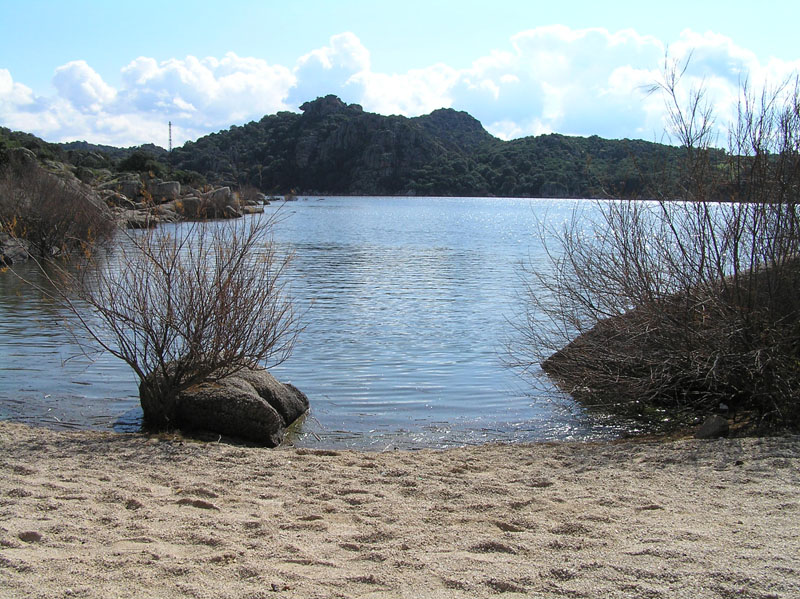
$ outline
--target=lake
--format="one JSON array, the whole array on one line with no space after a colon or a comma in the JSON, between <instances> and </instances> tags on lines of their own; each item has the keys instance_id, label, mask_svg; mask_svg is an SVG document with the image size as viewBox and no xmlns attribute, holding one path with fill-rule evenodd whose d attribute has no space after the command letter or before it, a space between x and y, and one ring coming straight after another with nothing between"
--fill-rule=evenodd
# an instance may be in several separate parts
<instances>
[{"instance_id":1,"label":"lake","mask_svg":"<svg viewBox=\"0 0 800 599\"><path fill-rule=\"evenodd\" d=\"M429 198L311 197L265 209L281 213L274 237L281 250L295 252L288 284L306 328L290 360L270 370L280 380L291 382L308 395L313 409L293 438L297 445L315 447L401 448L440 447L496 441L508 442L606 437L618 434L618 427L590 417L553 386L542 384L535 391L502 363L505 345L514 332L512 324L520 309L520 263L540 263L544 258L537 234L537 221L558 223L571 217L577 201L479 198ZM69 316L8 272L0 275L0 418L63 428L138 429L141 419L135 376L126 365L107 355L89 355L70 332ZM33 265L24 266L28 277L37 276Z\"/></svg>"}]
</instances>

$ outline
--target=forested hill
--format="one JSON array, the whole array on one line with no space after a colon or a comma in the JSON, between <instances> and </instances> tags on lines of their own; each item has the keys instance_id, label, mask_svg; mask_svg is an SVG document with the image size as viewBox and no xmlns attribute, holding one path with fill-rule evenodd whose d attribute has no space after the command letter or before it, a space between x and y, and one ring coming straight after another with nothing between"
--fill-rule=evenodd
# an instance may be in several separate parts
<instances>
[{"instance_id":1,"label":"forested hill","mask_svg":"<svg viewBox=\"0 0 800 599\"><path fill-rule=\"evenodd\" d=\"M82 180L92 180L94 171L139 171L196 185L206 182L240 187L251 185L268 194L325 194L559 197L620 197L644 194L642 175L675 162L681 151L674 147L637 140L607 140L594 136L586 138L554 134L504 141L492 136L468 113L443 108L421 117L385 116L363 111L359 105L345 103L331 95L303 104L302 113L282 112L191 141L169 153L153 144L125 149L79 142L52 145L31 135L0 128L0 149L21 145L34 151L39 157L71 164Z\"/></svg>"},{"instance_id":2,"label":"forested hill","mask_svg":"<svg viewBox=\"0 0 800 599\"><path fill-rule=\"evenodd\" d=\"M172 151L172 168L202 173L210 182L253 185L266 193L401 195L568 197L603 197L635 194L641 190L639 166L672 160L678 154L675 148L637 140L607 140L596 137L569 137L555 134L505 141L492 136L468 113L443 108L421 117L385 116L363 111L357 104L348 105L331 95L301 105L302 114L283 112L204 137Z\"/></svg>"}]
</instances>

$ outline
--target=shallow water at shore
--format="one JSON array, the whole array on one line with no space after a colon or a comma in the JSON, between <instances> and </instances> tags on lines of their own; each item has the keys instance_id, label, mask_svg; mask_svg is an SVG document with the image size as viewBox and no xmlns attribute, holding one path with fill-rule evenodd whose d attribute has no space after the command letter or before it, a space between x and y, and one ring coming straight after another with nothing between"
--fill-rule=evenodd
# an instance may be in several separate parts
<instances>
[{"instance_id":1,"label":"shallow water at shore","mask_svg":"<svg viewBox=\"0 0 800 599\"><path fill-rule=\"evenodd\" d=\"M536 233L537 221L557 223L571 215L576 201L472 198L302 198L296 202L266 208L281 215L273 237L281 250L295 253L288 284L306 328L292 358L271 370L279 379L291 382L308 394L313 409L293 438L297 445L317 447L440 447L488 442L596 438L616 435L620 428L588 417L554 387L542 387L534 397L528 385L502 364L503 347L513 333L512 322L518 311L519 264L542 259ZM136 382L128 367L108 356L85 356L69 330L67 316L7 272L0 279L0 418L64 428L111 428L134 431L140 423ZM35 277L33 266L23 271Z\"/></svg>"}]
</instances>

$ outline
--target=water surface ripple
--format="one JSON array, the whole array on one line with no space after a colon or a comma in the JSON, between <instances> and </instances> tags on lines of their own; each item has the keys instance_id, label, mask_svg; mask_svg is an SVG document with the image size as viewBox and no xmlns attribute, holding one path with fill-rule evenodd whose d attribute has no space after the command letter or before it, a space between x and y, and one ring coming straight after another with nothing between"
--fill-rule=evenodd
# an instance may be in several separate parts
<instances>
[{"instance_id":1,"label":"water surface ripple","mask_svg":"<svg viewBox=\"0 0 800 599\"><path fill-rule=\"evenodd\" d=\"M279 212L281 220L274 237L281 250L295 253L288 283L306 327L291 359L271 370L280 379L292 382L308 394L313 409L293 441L298 445L326 447L442 447L467 443L583 438L613 434L613 428L587 418L552 387L536 392L560 402L536 401L523 381L501 364L503 346L513 331L509 323L519 311L519 263L543 259L536 234L537 221L559 222L571 215L575 201L471 198L305 198L266 210ZM69 331L67 315L7 272L0 279L0 418L61 427L135 429L140 422L136 382L128 367L108 356L85 356Z\"/></svg>"}]
</instances>

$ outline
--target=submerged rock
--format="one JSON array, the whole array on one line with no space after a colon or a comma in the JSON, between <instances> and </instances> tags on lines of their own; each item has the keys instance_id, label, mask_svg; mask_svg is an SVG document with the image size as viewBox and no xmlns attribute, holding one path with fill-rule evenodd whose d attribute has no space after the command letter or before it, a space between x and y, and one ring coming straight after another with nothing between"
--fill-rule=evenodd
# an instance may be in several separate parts
<instances>
[{"instance_id":1,"label":"submerged rock","mask_svg":"<svg viewBox=\"0 0 800 599\"><path fill-rule=\"evenodd\" d=\"M293 385L281 383L265 370L247 368L216 381L202 382L180 392L175 400L168 400L150 395L140 385L140 398L146 423L157 426L170 426L186 430L199 430L236 437L272 447L279 445L283 440L286 428L309 410L308 398Z\"/></svg>"}]
</instances>

